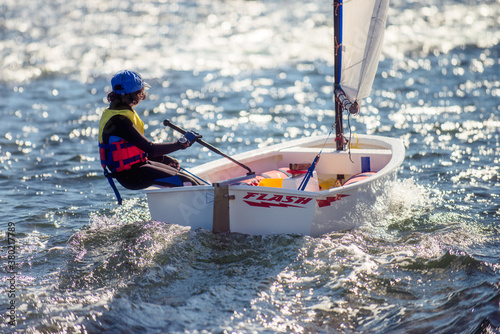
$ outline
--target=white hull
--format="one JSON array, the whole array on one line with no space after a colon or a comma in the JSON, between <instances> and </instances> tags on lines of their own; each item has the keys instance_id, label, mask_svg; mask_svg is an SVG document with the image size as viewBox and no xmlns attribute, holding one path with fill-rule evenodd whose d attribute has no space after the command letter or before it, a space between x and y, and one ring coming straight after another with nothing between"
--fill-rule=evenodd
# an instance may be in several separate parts
<instances>
[{"instance_id":1,"label":"white hull","mask_svg":"<svg viewBox=\"0 0 500 334\"><path fill-rule=\"evenodd\" d=\"M360 225L363 216L375 202L391 185L404 158L405 150L401 140L385 137L362 135L359 140L353 139L355 145L350 151L336 151L334 139L330 138L324 148L315 170L320 183L325 180L337 178L338 174L345 175L345 179L368 170L376 173L358 182L324 190L310 191L236 184L223 181L246 175L245 169L224 158L193 168L191 172L212 184L221 183L217 186L204 186L173 188L149 187L146 191L151 217L154 220L198 228L203 228L217 232L228 230L239 233L263 235L268 234L294 233L315 236L338 230L352 229ZM257 174L281 168L288 168L290 163L311 163L323 146L327 136L306 138L251 151L232 157L251 168Z\"/></svg>"}]
</instances>

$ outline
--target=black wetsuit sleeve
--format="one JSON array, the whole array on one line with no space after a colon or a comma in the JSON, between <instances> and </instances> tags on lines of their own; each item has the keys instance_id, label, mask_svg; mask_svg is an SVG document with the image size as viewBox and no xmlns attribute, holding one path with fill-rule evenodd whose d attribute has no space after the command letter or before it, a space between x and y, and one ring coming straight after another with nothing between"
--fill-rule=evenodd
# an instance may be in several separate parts
<instances>
[{"instance_id":1,"label":"black wetsuit sleeve","mask_svg":"<svg viewBox=\"0 0 500 334\"><path fill-rule=\"evenodd\" d=\"M144 135L140 133L131 120L124 116L116 115L111 118L107 123L103 131L103 137L107 140L111 136L117 136L127 141L133 145L146 152L151 157L158 157L164 155L169 154L182 148L180 144L176 142L168 143L154 143L147 139Z\"/></svg>"}]
</instances>

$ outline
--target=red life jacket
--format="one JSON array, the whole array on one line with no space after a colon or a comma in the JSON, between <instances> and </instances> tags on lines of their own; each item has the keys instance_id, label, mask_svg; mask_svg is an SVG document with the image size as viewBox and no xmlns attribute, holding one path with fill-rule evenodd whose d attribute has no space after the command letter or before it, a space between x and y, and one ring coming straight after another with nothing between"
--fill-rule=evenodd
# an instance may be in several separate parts
<instances>
[{"instance_id":1,"label":"red life jacket","mask_svg":"<svg viewBox=\"0 0 500 334\"><path fill-rule=\"evenodd\" d=\"M104 168L108 167L111 172L118 172L131 169L134 164L148 161L145 152L121 138L119 141L115 141L109 144L105 144L99 143L99 147L101 164Z\"/></svg>"}]
</instances>

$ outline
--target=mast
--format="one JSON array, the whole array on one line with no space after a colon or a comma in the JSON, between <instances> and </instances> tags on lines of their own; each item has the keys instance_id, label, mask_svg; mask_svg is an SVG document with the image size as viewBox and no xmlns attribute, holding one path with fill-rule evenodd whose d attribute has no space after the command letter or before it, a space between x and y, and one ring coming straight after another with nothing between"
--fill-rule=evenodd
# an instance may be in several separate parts
<instances>
[{"instance_id":1,"label":"mast","mask_svg":"<svg viewBox=\"0 0 500 334\"><path fill-rule=\"evenodd\" d=\"M335 55L334 62L334 90L335 112L336 148L338 150L344 150L345 146L343 132L343 120L342 116L343 109L341 104L336 96L336 92L339 88L341 76L342 34L342 0L334 0L333 6L334 26L334 51Z\"/></svg>"},{"instance_id":2,"label":"mast","mask_svg":"<svg viewBox=\"0 0 500 334\"><path fill-rule=\"evenodd\" d=\"M336 144L337 150L345 150L346 142L343 131L343 112L348 110L351 115L359 114L361 101L369 95L376 75L380 54L382 49L383 37L386 23L389 0L333 0L334 29L334 46L335 56L334 73L335 122L336 128Z\"/></svg>"}]
</instances>

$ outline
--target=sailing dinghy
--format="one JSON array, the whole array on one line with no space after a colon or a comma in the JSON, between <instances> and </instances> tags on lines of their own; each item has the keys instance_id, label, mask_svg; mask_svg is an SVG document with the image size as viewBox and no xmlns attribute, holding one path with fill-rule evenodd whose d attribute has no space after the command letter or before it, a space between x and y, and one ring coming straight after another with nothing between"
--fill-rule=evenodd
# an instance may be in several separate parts
<instances>
[{"instance_id":1,"label":"sailing dinghy","mask_svg":"<svg viewBox=\"0 0 500 334\"><path fill-rule=\"evenodd\" d=\"M405 149L400 139L369 135L358 135L347 141L343 133L343 112L358 113L362 99L369 95L378 65L388 7L388 0L334 0L335 76L335 136L327 135L298 139L228 157L209 144L199 139L199 143L225 157L193 168L189 172L205 181L206 185L171 188L152 186L145 190L152 219L180 225L207 229L216 232L233 232L258 235L294 233L315 236L338 230L352 229L360 225L379 197L384 195L396 178L398 170L404 159ZM165 119L165 124L182 133L186 132Z\"/></svg>"}]
</instances>

